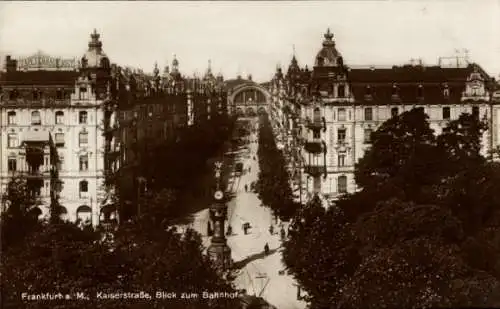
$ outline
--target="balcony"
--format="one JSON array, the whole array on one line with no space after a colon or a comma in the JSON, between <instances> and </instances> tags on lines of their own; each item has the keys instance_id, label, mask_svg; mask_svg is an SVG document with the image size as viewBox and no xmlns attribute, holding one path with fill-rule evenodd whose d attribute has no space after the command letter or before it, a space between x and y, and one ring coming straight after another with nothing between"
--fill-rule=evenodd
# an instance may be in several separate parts
<instances>
[{"instance_id":1,"label":"balcony","mask_svg":"<svg viewBox=\"0 0 500 309\"><path fill-rule=\"evenodd\" d=\"M323 174L327 175L326 174L326 167L322 165L306 165L304 168L304 173L306 173L314 177L317 177L322 175Z\"/></svg>"},{"instance_id":2,"label":"balcony","mask_svg":"<svg viewBox=\"0 0 500 309\"><path fill-rule=\"evenodd\" d=\"M50 173L50 171L44 171L37 170L33 171L19 171L15 173L27 178L28 179L47 178L51 176Z\"/></svg>"},{"instance_id":3,"label":"balcony","mask_svg":"<svg viewBox=\"0 0 500 309\"><path fill-rule=\"evenodd\" d=\"M30 106L35 107L46 107L63 106L67 106L71 105L71 101L68 99L61 99L63 100L58 99L56 100L52 98L43 98L35 100L36 99L26 99L21 97L17 99L4 99L0 101L0 105L7 106L17 106L17 107L21 106L26 107Z\"/></svg>"},{"instance_id":4,"label":"balcony","mask_svg":"<svg viewBox=\"0 0 500 309\"><path fill-rule=\"evenodd\" d=\"M320 153L323 151L322 142L320 139L316 139L314 140L306 141L304 145L304 148L307 152L312 153Z\"/></svg>"},{"instance_id":5,"label":"balcony","mask_svg":"<svg viewBox=\"0 0 500 309\"><path fill-rule=\"evenodd\" d=\"M323 130L326 130L326 125L324 117L322 119L318 118L316 118L312 120L310 118L306 118L306 127L312 130L319 130L323 128Z\"/></svg>"}]
</instances>

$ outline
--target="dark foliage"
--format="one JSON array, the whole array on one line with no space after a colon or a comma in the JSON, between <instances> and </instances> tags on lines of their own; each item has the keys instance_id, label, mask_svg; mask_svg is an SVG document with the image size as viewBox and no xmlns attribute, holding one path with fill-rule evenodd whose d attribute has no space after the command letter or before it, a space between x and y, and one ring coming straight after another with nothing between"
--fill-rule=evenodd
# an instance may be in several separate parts
<instances>
[{"instance_id":1,"label":"dark foliage","mask_svg":"<svg viewBox=\"0 0 500 309\"><path fill-rule=\"evenodd\" d=\"M210 261L202 253L201 237L194 231L189 229L181 234L168 225L170 214L168 210L173 207L169 192L165 192L156 198L151 197L149 201L150 205L137 220L122 224L114 234L113 241L104 241L101 233L90 228L82 229L71 223L41 223L36 233L32 233L25 238L24 242L7 252L3 252L1 269L2 277L2 300L5 308L47 308L48 302L35 301L22 303L20 297L22 292L37 294L42 292L69 294L76 298L76 293L84 293L90 299L77 301L58 300L50 301L51 308L195 308L238 308L238 300L226 299L210 300L201 298L189 300L180 300L180 293L234 291L231 284L219 278ZM148 292L152 296L152 300L102 300L96 298L97 293L140 292ZM155 300L155 291L178 292L178 299Z\"/></svg>"},{"instance_id":2,"label":"dark foliage","mask_svg":"<svg viewBox=\"0 0 500 309\"><path fill-rule=\"evenodd\" d=\"M32 196L28 189L27 183L25 178L17 177L11 180L7 185L7 189L1 201L2 205L6 209L2 211L0 224L1 248L2 253L7 252L13 246L23 241L25 237L37 229L38 225L38 217L40 209L38 208L40 201Z\"/></svg>"},{"instance_id":3,"label":"dark foliage","mask_svg":"<svg viewBox=\"0 0 500 309\"><path fill-rule=\"evenodd\" d=\"M256 185L256 189L263 204L271 208L281 219L286 220L292 217L297 208L297 204L293 202L291 188L289 182L289 174L286 167L285 159L282 152L277 147L271 125L267 114L260 116L259 125L259 137L258 141L259 145L258 151L259 165L260 169Z\"/></svg>"},{"instance_id":4,"label":"dark foliage","mask_svg":"<svg viewBox=\"0 0 500 309\"><path fill-rule=\"evenodd\" d=\"M439 136L434 137L422 109L414 109L384 123L372 136L373 144L357 166L355 178L364 190L344 198L325 212L320 209L319 202L314 200L297 215L289 239L285 244L284 261L308 295L311 308L412 308L435 307L499 306L500 272L500 198L500 169L498 164L487 162L480 154L481 137L487 126L472 115L463 114L456 121L451 121Z\"/></svg>"}]
</instances>

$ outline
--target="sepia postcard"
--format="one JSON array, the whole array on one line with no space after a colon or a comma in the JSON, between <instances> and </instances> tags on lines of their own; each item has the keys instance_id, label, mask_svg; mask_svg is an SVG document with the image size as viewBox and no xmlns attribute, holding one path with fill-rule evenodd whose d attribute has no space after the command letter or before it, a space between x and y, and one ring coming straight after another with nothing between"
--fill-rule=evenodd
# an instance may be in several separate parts
<instances>
[{"instance_id":1,"label":"sepia postcard","mask_svg":"<svg viewBox=\"0 0 500 309\"><path fill-rule=\"evenodd\" d=\"M500 308L500 2L495 0L411 1L7 1L0 3L0 308L203 309L257 309Z\"/></svg>"}]
</instances>

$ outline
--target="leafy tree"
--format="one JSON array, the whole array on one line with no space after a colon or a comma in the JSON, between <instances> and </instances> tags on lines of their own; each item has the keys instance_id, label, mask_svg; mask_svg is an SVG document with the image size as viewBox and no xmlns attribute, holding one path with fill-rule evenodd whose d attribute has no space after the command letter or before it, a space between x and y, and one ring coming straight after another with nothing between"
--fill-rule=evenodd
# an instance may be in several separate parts
<instances>
[{"instance_id":1,"label":"leafy tree","mask_svg":"<svg viewBox=\"0 0 500 309\"><path fill-rule=\"evenodd\" d=\"M182 292L223 291L234 292L231 285L219 277L208 260L202 253L201 237L191 229L180 235L174 227L162 227L153 223L157 221L147 217L153 213L143 215L139 220L123 223L115 234L113 242L103 242L100 233L91 229L81 229L70 223L46 224L36 233L32 233L22 245L7 253L3 258L1 267L2 279L2 300L6 306L29 308L45 308L48 303L38 302L22 303L19 296L22 292L33 293L52 292L56 291L65 294L84 293L91 298L86 301L51 301L50 306L56 308L79 308L83 307L112 308L238 308L238 299L224 299L210 300L201 298L190 300L160 300L154 299L156 291L178 292L179 299ZM96 299L96 293L139 292L147 292L154 298L149 300L117 300L109 301Z\"/></svg>"},{"instance_id":2,"label":"leafy tree","mask_svg":"<svg viewBox=\"0 0 500 309\"><path fill-rule=\"evenodd\" d=\"M370 190L377 190L387 185L400 188L403 192L411 197L415 197L421 194L416 188L434 183L436 170L439 166L439 157L437 152L435 136L427 121L428 117L422 109L416 108L394 117L383 123L377 131L373 132L371 138L372 144L370 148L356 166L355 176L356 182L360 187Z\"/></svg>"},{"instance_id":3,"label":"leafy tree","mask_svg":"<svg viewBox=\"0 0 500 309\"><path fill-rule=\"evenodd\" d=\"M10 247L22 242L25 237L35 230L38 224L39 208L40 201L31 194L30 194L26 179L22 177L14 177L9 182L5 193L2 197L2 205L5 206L5 211L2 211L0 224L1 234L1 241L2 251L4 252L10 249Z\"/></svg>"},{"instance_id":4,"label":"leafy tree","mask_svg":"<svg viewBox=\"0 0 500 309\"><path fill-rule=\"evenodd\" d=\"M260 169L256 185L256 189L263 204L268 206L273 210L275 214L279 216L283 219L287 219L291 217L297 208L297 204L293 203L292 192L289 182L289 175L283 153L277 148L273 132L267 115L261 115L260 120L259 145L258 151L259 163Z\"/></svg>"},{"instance_id":5,"label":"leafy tree","mask_svg":"<svg viewBox=\"0 0 500 309\"><path fill-rule=\"evenodd\" d=\"M451 174L455 173L472 164L476 165L485 163L485 158L480 154L483 133L487 130L488 126L485 121L481 121L471 114L464 113L459 116L458 119L450 122L444 129L442 134L437 139L437 146L445 153L444 158L447 162L446 166L450 169L449 172Z\"/></svg>"},{"instance_id":6,"label":"leafy tree","mask_svg":"<svg viewBox=\"0 0 500 309\"><path fill-rule=\"evenodd\" d=\"M307 208L294 219L294 228L285 246L284 261L308 295L311 308L403 308L481 306L499 306L500 252L500 201L497 193L500 189L500 169L498 164L487 162L480 154L481 138L487 126L475 117L464 114L447 126L441 135L434 138L422 110L414 109L384 123L372 136L373 144L357 166L356 177L364 189L345 197L323 215ZM311 222L311 217L315 223L305 227L303 222Z\"/></svg>"}]
</instances>

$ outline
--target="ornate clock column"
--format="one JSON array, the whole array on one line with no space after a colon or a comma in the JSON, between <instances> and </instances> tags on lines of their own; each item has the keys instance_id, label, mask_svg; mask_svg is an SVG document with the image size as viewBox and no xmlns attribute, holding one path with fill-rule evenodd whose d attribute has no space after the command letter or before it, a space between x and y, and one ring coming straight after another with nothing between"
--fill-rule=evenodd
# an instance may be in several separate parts
<instances>
[{"instance_id":1,"label":"ornate clock column","mask_svg":"<svg viewBox=\"0 0 500 309\"><path fill-rule=\"evenodd\" d=\"M214 202L210 208L210 216L213 223L214 221L214 233L209 247L207 251L210 258L214 263L219 271L227 270L231 265L231 250L227 244L224 231L225 221L227 217L227 208L223 191L220 188L220 179L222 162L215 162L215 175L217 188L214 194Z\"/></svg>"}]
</instances>

